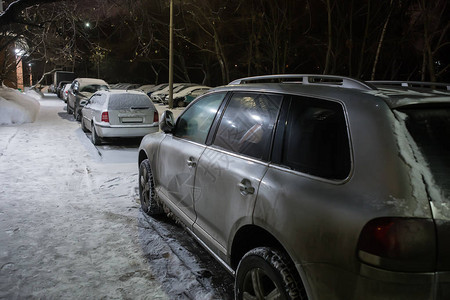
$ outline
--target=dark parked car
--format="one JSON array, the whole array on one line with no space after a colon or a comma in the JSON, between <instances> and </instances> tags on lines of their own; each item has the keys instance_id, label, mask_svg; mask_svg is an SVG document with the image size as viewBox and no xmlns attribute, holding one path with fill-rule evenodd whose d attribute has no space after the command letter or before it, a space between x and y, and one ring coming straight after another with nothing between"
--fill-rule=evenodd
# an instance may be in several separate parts
<instances>
[{"instance_id":1,"label":"dark parked car","mask_svg":"<svg viewBox=\"0 0 450 300\"><path fill-rule=\"evenodd\" d=\"M63 91L66 84L70 84L72 82L66 81L61 81L58 85L57 89L56 87L56 92L57 96L61 99L63 99Z\"/></svg>"},{"instance_id":2,"label":"dark parked car","mask_svg":"<svg viewBox=\"0 0 450 300\"><path fill-rule=\"evenodd\" d=\"M76 120L81 121L81 111L82 107L81 102L84 100L88 100L91 95L97 91L102 90L109 90L109 85L105 81L101 79L89 78L76 78L72 83L68 93L67 100L67 114L73 114Z\"/></svg>"},{"instance_id":3,"label":"dark parked car","mask_svg":"<svg viewBox=\"0 0 450 300\"><path fill-rule=\"evenodd\" d=\"M216 88L194 100L175 122L170 111L163 112L160 123L162 132L145 136L139 148L139 188L142 210L150 216L167 212L177 220L235 276L235 295L237 299L443 299L450 299L450 96L449 85L376 82L369 83L345 77L317 75L283 75L248 78L235 81L228 86Z\"/></svg>"}]
</instances>

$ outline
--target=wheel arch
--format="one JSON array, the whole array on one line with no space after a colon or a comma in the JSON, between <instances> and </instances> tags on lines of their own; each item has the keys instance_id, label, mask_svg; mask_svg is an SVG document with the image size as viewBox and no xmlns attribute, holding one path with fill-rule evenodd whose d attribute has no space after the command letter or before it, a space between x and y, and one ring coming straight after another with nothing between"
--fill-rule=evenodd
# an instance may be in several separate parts
<instances>
[{"instance_id":1,"label":"wheel arch","mask_svg":"<svg viewBox=\"0 0 450 300\"><path fill-rule=\"evenodd\" d=\"M307 292L310 290L308 282L304 274L300 274L301 271L296 268L294 261L285 247L267 230L261 227L252 224L244 226L237 231L232 241L230 260L230 267L235 271L237 271L238 264L244 255L251 250L260 247L267 247L279 250L279 251L283 252L293 265L293 272L295 272L294 276L303 287L306 294L310 294Z\"/></svg>"},{"instance_id":2,"label":"wheel arch","mask_svg":"<svg viewBox=\"0 0 450 300\"><path fill-rule=\"evenodd\" d=\"M138 154L138 168L143 160L148 159L148 156L146 152L144 151L146 150L141 149Z\"/></svg>"},{"instance_id":3,"label":"wheel arch","mask_svg":"<svg viewBox=\"0 0 450 300\"><path fill-rule=\"evenodd\" d=\"M246 225L238 230L234 236L231 248L230 265L232 269L236 270L240 260L246 253L252 249L259 247L272 247L283 251L287 253L286 249L282 245L273 235L264 229L258 226L252 225Z\"/></svg>"}]
</instances>

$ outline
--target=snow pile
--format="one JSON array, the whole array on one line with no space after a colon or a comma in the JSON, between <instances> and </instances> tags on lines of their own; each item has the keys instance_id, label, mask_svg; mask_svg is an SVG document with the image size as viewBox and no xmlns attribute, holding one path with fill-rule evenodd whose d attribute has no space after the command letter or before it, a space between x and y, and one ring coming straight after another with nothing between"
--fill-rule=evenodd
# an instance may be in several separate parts
<instances>
[{"instance_id":1,"label":"snow pile","mask_svg":"<svg viewBox=\"0 0 450 300\"><path fill-rule=\"evenodd\" d=\"M21 124L34 122L39 111L40 106L38 101L36 99L40 98L39 94L34 92L27 94L22 93L17 90L3 86L0 89L0 125Z\"/></svg>"},{"instance_id":2,"label":"snow pile","mask_svg":"<svg viewBox=\"0 0 450 300\"><path fill-rule=\"evenodd\" d=\"M27 95L37 100L43 99L41 98L45 95L42 92L36 89L30 88L32 89L30 89L26 91L26 95Z\"/></svg>"}]
</instances>

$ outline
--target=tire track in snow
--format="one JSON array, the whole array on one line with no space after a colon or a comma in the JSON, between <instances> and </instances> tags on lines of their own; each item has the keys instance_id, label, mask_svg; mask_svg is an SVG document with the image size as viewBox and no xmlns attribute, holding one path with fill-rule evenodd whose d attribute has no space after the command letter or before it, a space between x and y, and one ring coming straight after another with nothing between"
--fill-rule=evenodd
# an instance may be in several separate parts
<instances>
[{"instance_id":1,"label":"tire track in snow","mask_svg":"<svg viewBox=\"0 0 450 300\"><path fill-rule=\"evenodd\" d=\"M198 299L233 299L233 278L199 245L192 238L183 228L178 225L174 224L172 220L164 216L154 218L147 216L140 210L138 218L139 233L143 250L154 273L162 283L167 293L173 298ZM222 284L217 284L214 279L220 280Z\"/></svg>"},{"instance_id":2,"label":"tire track in snow","mask_svg":"<svg viewBox=\"0 0 450 300\"><path fill-rule=\"evenodd\" d=\"M16 136L18 132L17 130L16 130L13 135L10 136L6 144L2 150L0 152L0 157L4 155L4 154L7 150L11 142Z\"/></svg>"}]
</instances>

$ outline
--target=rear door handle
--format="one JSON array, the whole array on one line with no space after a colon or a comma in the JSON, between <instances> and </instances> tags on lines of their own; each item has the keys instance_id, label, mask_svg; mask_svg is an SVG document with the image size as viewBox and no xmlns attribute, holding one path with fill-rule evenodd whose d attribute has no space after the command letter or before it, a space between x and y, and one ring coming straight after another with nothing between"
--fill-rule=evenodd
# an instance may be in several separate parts
<instances>
[{"instance_id":1,"label":"rear door handle","mask_svg":"<svg viewBox=\"0 0 450 300\"><path fill-rule=\"evenodd\" d=\"M191 156L187 161L187 163L188 167L193 168L195 168L197 164Z\"/></svg>"},{"instance_id":2,"label":"rear door handle","mask_svg":"<svg viewBox=\"0 0 450 300\"><path fill-rule=\"evenodd\" d=\"M254 194L255 190L254 186L253 188L249 179L243 179L238 185L240 192L243 195Z\"/></svg>"}]
</instances>

